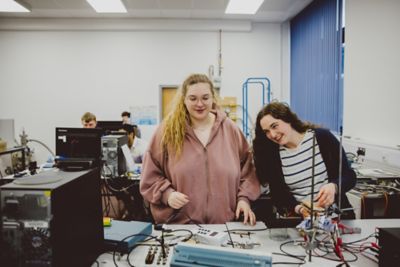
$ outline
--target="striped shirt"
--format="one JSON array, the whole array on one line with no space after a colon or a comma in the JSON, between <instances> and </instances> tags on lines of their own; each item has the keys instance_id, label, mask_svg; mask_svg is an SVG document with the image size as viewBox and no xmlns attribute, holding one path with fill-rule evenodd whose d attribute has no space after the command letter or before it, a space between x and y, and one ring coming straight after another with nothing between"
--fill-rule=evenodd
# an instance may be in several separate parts
<instances>
[{"instance_id":1,"label":"striped shirt","mask_svg":"<svg viewBox=\"0 0 400 267\"><path fill-rule=\"evenodd\" d=\"M301 202L305 201L310 203L311 199L312 176L313 140L313 130L308 130L305 134L302 141L296 149L289 149L281 145L279 151L282 163L282 168L284 176L285 182L288 186L290 191L297 201ZM314 173L315 177L314 184L314 200L322 186L328 183L328 176L325 164L321 155L318 143L315 141L315 164Z\"/></svg>"}]
</instances>

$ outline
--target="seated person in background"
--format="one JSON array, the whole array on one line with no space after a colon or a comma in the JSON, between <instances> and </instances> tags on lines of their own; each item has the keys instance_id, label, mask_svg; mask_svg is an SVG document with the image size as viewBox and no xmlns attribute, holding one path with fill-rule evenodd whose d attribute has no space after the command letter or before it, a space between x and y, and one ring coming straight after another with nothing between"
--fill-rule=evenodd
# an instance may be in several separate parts
<instances>
[{"instance_id":1,"label":"seated person in background","mask_svg":"<svg viewBox=\"0 0 400 267\"><path fill-rule=\"evenodd\" d=\"M257 175L262 184L269 184L273 202L278 208L304 215L304 206L300 203L311 203L312 177L313 140L314 133L316 138L315 147L315 170L314 195L315 207L326 208L338 201L339 165L339 150L342 155L342 173L341 208L351 208L345 193L355 186L356 180L355 172L350 167L347 161L345 153L335 136L327 129L320 128L310 123L301 121L295 113L291 111L288 105L280 102L272 102L260 110L257 117L255 138L253 142L254 157ZM342 213L342 218L354 219L354 212L350 210Z\"/></svg>"},{"instance_id":2,"label":"seated person in background","mask_svg":"<svg viewBox=\"0 0 400 267\"><path fill-rule=\"evenodd\" d=\"M85 112L81 118L81 122L83 126L83 128L96 128L97 123L96 116L93 114L89 112Z\"/></svg>"},{"instance_id":3,"label":"seated person in background","mask_svg":"<svg viewBox=\"0 0 400 267\"><path fill-rule=\"evenodd\" d=\"M218 109L216 95L212 83L205 74L193 74L186 79L176 95L174 108L157 129L153 136L143 161L140 191L146 201L150 203L151 212L156 223L180 223L221 224L239 217L243 213L243 222L253 225L256 221L255 215L250 208L250 201L256 200L260 194L260 186L256 177L250 148L244 136L238 127L223 112Z\"/></svg>"},{"instance_id":4,"label":"seated person in background","mask_svg":"<svg viewBox=\"0 0 400 267\"><path fill-rule=\"evenodd\" d=\"M135 135L135 129L133 125L128 124L124 124L122 129L120 130L126 132L128 137L128 146L131 152L133 159L135 163L142 163L143 157L147 148L147 143L145 140L141 139Z\"/></svg>"},{"instance_id":5,"label":"seated person in background","mask_svg":"<svg viewBox=\"0 0 400 267\"><path fill-rule=\"evenodd\" d=\"M132 124L130 117L131 117L131 113L127 111L125 111L121 113L122 121L123 124L129 124L133 125L135 129L135 133L136 137L141 137L141 132L137 125Z\"/></svg>"},{"instance_id":6,"label":"seated person in background","mask_svg":"<svg viewBox=\"0 0 400 267\"><path fill-rule=\"evenodd\" d=\"M126 111L124 111L124 113L123 111L121 115L122 119L122 123L125 124L131 124L130 117L130 112Z\"/></svg>"}]
</instances>

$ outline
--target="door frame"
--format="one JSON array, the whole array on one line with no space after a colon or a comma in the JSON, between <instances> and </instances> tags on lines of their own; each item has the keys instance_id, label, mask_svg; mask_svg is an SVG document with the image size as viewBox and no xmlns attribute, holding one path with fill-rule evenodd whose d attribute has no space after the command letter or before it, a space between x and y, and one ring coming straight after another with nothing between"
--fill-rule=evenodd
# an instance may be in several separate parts
<instances>
[{"instance_id":1,"label":"door frame","mask_svg":"<svg viewBox=\"0 0 400 267\"><path fill-rule=\"evenodd\" d=\"M174 84L162 84L160 85L159 86L159 108L160 106L159 113L159 122L161 123L163 120L163 100L164 92L163 90L168 88L168 89L172 88L176 88L177 91L180 85Z\"/></svg>"}]
</instances>

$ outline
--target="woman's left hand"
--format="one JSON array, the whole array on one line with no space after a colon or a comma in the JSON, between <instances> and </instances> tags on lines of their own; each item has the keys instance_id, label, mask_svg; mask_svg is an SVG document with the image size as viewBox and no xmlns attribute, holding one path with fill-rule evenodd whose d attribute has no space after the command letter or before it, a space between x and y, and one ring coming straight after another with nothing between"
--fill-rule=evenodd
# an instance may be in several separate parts
<instances>
[{"instance_id":1,"label":"woman's left hand","mask_svg":"<svg viewBox=\"0 0 400 267\"><path fill-rule=\"evenodd\" d=\"M322 186L316 198L319 200L317 202L318 206L326 208L334 203L335 196L336 190L336 184L332 183L325 184L327 185Z\"/></svg>"},{"instance_id":2,"label":"woman's left hand","mask_svg":"<svg viewBox=\"0 0 400 267\"><path fill-rule=\"evenodd\" d=\"M235 218L238 219L240 215L241 212L243 212L243 216L244 218L243 223L246 224L247 224L248 221L250 224L251 225L255 225L256 221L256 217L254 213L251 209L249 203L244 200L239 200L237 204L236 213L236 214Z\"/></svg>"}]
</instances>

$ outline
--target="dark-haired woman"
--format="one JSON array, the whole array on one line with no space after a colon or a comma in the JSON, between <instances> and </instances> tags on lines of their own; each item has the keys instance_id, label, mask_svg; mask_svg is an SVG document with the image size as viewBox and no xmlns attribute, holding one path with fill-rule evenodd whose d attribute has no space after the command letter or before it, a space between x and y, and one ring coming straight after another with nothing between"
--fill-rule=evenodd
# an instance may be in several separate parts
<instances>
[{"instance_id":1,"label":"dark-haired woman","mask_svg":"<svg viewBox=\"0 0 400 267\"><path fill-rule=\"evenodd\" d=\"M310 203L312 191L312 181L313 151L314 153L314 197L315 205L324 208L331 206L334 202L338 202L339 170L339 150L342 155L342 170L341 209L351 207L345 193L355 186L356 175L347 162L344 150L340 148L340 144L333 134L327 129L320 128L310 123L301 121L294 112L292 112L287 104L280 102L271 102L260 111L257 117L255 138L253 142L254 156L257 175L263 185L269 184L273 202L278 208L299 214L305 214L303 203ZM354 213L351 209L341 214L343 218L354 218ZM313 140L314 134L316 139L314 144Z\"/></svg>"}]
</instances>

